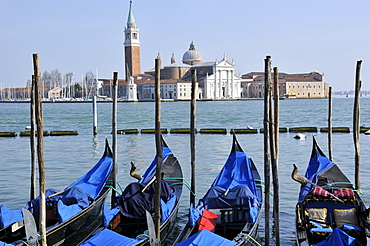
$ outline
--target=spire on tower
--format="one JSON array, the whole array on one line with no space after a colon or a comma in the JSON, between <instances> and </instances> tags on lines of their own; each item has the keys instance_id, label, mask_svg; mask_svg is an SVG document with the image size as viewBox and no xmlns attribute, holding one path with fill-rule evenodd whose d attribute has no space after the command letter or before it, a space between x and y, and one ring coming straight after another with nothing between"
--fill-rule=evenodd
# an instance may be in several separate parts
<instances>
[{"instance_id":1,"label":"spire on tower","mask_svg":"<svg viewBox=\"0 0 370 246\"><path fill-rule=\"evenodd\" d=\"M132 0L130 2L129 16L128 14L127 26L128 28L131 27L136 28L136 24L134 16L132 9Z\"/></svg>"}]
</instances>

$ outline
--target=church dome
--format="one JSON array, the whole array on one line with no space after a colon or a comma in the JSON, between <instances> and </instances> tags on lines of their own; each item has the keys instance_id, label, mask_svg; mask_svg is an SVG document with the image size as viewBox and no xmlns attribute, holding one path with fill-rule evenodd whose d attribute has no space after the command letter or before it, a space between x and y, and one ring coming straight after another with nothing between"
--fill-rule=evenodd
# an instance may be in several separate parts
<instances>
[{"instance_id":1,"label":"church dome","mask_svg":"<svg viewBox=\"0 0 370 246\"><path fill-rule=\"evenodd\" d=\"M199 63L202 62L202 57L200 53L196 49L195 51L195 47L193 41L190 45L190 46L189 50L184 53L183 57L182 62L190 65L194 65Z\"/></svg>"}]
</instances>

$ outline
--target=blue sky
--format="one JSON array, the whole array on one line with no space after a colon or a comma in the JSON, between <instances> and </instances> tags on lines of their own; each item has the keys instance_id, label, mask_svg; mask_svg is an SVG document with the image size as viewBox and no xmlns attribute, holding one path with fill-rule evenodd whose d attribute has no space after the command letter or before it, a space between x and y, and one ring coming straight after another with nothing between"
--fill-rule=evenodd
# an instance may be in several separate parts
<instances>
[{"instance_id":1,"label":"blue sky","mask_svg":"<svg viewBox=\"0 0 370 246\"><path fill-rule=\"evenodd\" d=\"M154 60L159 52L164 66L170 63L171 53L175 54L177 62L181 62L183 53L187 51L192 40L205 61L221 60L225 52L228 60L234 60L236 66L236 74L240 75L253 71L263 71L265 55L271 55L273 67L278 67L280 72L299 73L315 71L325 74L326 82L332 86L334 91L354 89L355 68L357 60L363 60L361 75L363 90L370 90L370 1L366 0L351 1L315 0L308 1L292 0L233 0L229 1L211 0L190 0L186 1L174 0L133 0L133 8L135 19L140 30L141 52L141 72L154 68ZM114 71L118 71L120 78L124 78L123 57L123 31L128 17L129 0L86 1L64 0L46 0L24 1L0 0L0 55L0 86L23 87L33 73L32 54L39 53L41 72L57 69L62 73L74 72L76 81L81 81L81 76L90 71L94 72L98 68L100 78L112 78Z\"/></svg>"}]
</instances>

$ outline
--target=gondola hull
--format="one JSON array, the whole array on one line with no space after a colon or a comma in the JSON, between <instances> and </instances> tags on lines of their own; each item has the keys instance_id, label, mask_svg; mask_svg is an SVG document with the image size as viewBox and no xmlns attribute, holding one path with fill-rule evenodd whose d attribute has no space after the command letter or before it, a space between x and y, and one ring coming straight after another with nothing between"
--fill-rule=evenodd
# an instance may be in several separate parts
<instances>
[{"instance_id":1,"label":"gondola hull","mask_svg":"<svg viewBox=\"0 0 370 246\"><path fill-rule=\"evenodd\" d=\"M228 159L209 190L204 197L200 200L196 209L190 207L191 217L189 214L189 220L180 234L175 241L173 245L190 245L192 238L196 238L201 230L205 229L213 232L222 240L233 240L232 244L241 246L252 244L254 245L262 212L262 184L260 176L257 169L252 160L243 151L234 134L232 149ZM198 213L202 214L194 224L194 215ZM199 244L203 246L207 244Z\"/></svg>"},{"instance_id":2,"label":"gondola hull","mask_svg":"<svg viewBox=\"0 0 370 246\"><path fill-rule=\"evenodd\" d=\"M71 185L59 192L52 189L46 191L46 242L48 246L59 245L76 245L81 242L84 238L101 225L102 209L105 200L110 191L111 182L109 178L112 174L113 164L111 151L108 143L106 140L105 151L98 163ZM29 242L29 232L34 232L30 237L41 242L41 236L37 236L37 229L39 217L39 197L26 204L25 209L22 209L22 213L18 213L19 210L10 210L2 206L1 216L3 220L8 226L0 230L0 241L20 246L32 244L33 239Z\"/></svg>"},{"instance_id":3,"label":"gondola hull","mask_svg":"<svg viewBox=\"0 0 370 246\"><path fill-rule=\"evenodd\" d=\"M106 215L104 218L104 225L87 238L81 245L101 245L107 242L103 241L108 237L112 240L109 243L113 245L150 245L150 239L164 241L173 231L174 226L176 222L183 186L183 175L181 167L178 161L162 138L162 149L161 178L160 182L161 190L160 196L161 204L161 216L160 235L155 236L155 228L151 227L152 221L155 216L154 208L155 204L156 187L157 183L155 174L156 172L157 159L155 157L151 164L147 169L142 177L132 171L131 175L140 181L128 184L120 196L117 196L111 210L105 211Z\"/></svg>"},{"instance_id":4,"label":"gondola hull","mask_svg":"<svg viewBox=\"0 0 370 246\"><path fill-rule=\"evenodd\" d=\"M295 165L292 174L292 178L301 183L301 188L297 205L296 206L296 244L302 246L315 245L321 246L338 244L336 240L342 240L348 242L340 245L367 245L367 224L368 212L362 199L348 179L342 172L337 165L333 163L326 157L317 144L314 138L311 157L304 177L296 177L298 170Z\"/></svg>"},{"instance_id":5,"label":"gondola hull","mask_svg":"<svg viewBox=\"0 0 370 246\"><path fill-rule=\"evenodd\" d=\"M88 207L78 214L70 219L59 225L47 231L47 245L76 245L83 241L91 232L95 230L101 225L102 211L102 207L104 202L110 191L110 189L105 189L102 194L98 199L91 203L89 207Z\"/></svg>"}]
</instances>

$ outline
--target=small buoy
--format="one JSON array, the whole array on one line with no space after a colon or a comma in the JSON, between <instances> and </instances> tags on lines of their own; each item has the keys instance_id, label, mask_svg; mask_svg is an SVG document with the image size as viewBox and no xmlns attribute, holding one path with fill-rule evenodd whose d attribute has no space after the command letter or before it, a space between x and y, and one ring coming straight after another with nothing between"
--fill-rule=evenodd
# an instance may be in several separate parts
<instances>
[{"instance_id":1,"label":"small buoy","mask_svg":"<svg viewBox=\"0 0 370 246\"><path fill-rule=\"evenodd\" d=\"M31 126L26 126L25 129L31 129Z\"/></svg>"},{"instance_id":2,"label":"small buoy","mask_svg":"<svg viewBox=\"0 0 370 246\"><path fill-rule=\"evenodd\" d=\"M296 139L300 139L303 140L301 139L306 139L306 135L299 133L293 137Z\"/></svg>"},{"instance_id":3,"label":"small buoy","mask_svg":"<svg viewBox=\"0 0 370 246\"><path fill-rule=\"evenodd\" d=\"M370 130L368 130L363 133L366 135L370 135Z\"/></svg>"}]
</instances>

